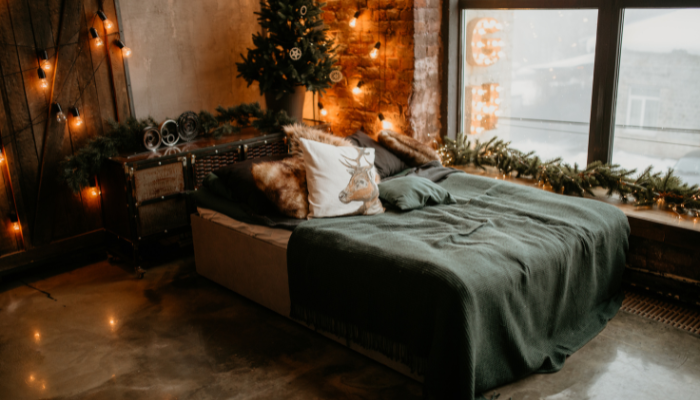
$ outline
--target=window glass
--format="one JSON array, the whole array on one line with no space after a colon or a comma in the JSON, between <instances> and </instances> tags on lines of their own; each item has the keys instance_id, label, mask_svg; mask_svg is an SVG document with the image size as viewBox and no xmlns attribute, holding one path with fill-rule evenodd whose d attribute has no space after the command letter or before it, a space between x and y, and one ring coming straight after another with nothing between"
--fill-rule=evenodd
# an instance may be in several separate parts
<instances>
[{"instance_id":1,"label":"window glass","mask_svg":"<svg viewBox=\"0 0 700 400\"><path fill-rule=\"evenodd\" d=\"M700 184L700 22L700 10L696 9L629 9L625 10L616 108L613 150L613 162L630 169L635 168L641 171L651 165L658 171L674 167L677 174L685 181L692 184Z\"/></svg>"},{"instance_id":2,"label":"window glass","mask_svg":"<svg viewBox=\"0 0 700 400\"><path fill-rule=\"evenodd\" d=\"M586 165L596 36L597 10L463 10L463 52L462 131L471 135L470 139L487 140L495 136L512 142L513 147L523 151L534 151L543 159L563 158L565 162ZM640 113L654 115L652 100L644 98L645 103L639 103L634 119Z\"/></svg>"}]
</instances>

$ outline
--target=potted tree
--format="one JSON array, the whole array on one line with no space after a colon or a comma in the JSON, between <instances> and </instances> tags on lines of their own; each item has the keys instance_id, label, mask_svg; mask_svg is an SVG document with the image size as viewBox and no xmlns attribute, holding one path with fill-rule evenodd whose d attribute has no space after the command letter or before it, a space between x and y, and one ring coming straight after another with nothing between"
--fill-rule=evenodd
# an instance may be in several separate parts
<instances>
[{"instance_id":1,"label":"potted tree","mask_svg":"<svg viewBox=\"0 0 700 400\"><path fill-rule=\"evenodd\" d=\"M321 17L325 3L318 4L311 0L264 0L260 2L261 10L256 13L263 32L252 35L255 48L248 50L247 56L241 55L243 61L237 64L239 76L246 80L249 86L256 80L259 84L260 92L264 95L268 109L276 111L283 110L301 122L306 91L323 91L331 86L330 73L338 68L334 66L337 60L333 41L326 37L327 28Z\"/></svg>"}]
</instances>

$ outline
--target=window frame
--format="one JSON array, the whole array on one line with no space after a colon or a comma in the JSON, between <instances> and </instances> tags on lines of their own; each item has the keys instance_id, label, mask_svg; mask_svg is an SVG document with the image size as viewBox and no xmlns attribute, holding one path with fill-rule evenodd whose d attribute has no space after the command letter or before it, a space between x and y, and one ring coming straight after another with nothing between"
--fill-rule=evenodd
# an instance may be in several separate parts
<instances>
[{"instance_id":1,"label":"window frame","mask_svg":"<svg viewBox=\"0 0 700 400\"><path fill-rule=\"evenodd\" d=\"M442 135L451 138L456 137L462 116L461 99L461 72L463 67L462 40L462 11L478 9L597 9L598 19L593 79L593 90L591 98L591 113L589 123L588 163L599 161L607 163L612 159L613 141L623 24L624 8L700 8L700 0L459 0L443 0L443 24L441 33L443 38L443 80L441 109L443 118Z\"/></svg>"}]
</instances>

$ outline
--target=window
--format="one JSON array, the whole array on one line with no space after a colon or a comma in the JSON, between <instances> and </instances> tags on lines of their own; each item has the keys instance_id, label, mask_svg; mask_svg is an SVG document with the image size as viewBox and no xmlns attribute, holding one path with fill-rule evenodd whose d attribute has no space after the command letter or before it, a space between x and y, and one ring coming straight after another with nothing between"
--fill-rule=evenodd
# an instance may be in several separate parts
<instances>
[{"instance_id":1,"label":"window","mask_svg":"<svg viewBox=\"0 0 700 400\"><path fill-rule=\"evenodd\" d=\"M614 132L613 161L625 167L641 170L652 164L656 170L676 169L676 174L688 183L700 185L700 88L700 9L626 9L624 15L617 96L616 121Z\"/></svg>"},{"instance_id":2,"label":"window","mask_svg":"<svg viewBox=\"0 0 700 400\"><path fill-rule=\"evenodd\" d=\"M463 79L463 106L462 131L470 133L476 139L483 141L495 136L512 142L513 146L524 151L534 151L545 160L561 157L567 162L586 164L598 10L463 10L463 17Z\"/></svg>"},{"instance_id":3,"label":"window","mask_svg":"<svg viewBox=\"0 0 700 400\"><path fill-rule=\"evenodd\" d=\"M628 169L642 170L651 165L659 172L671 167L687 183L700 185L700 22L700 0L521 0L445 0L443 14L448 26L443 31L446 48L443 66L446 79L444 88L445 128L447 136L453 137L459 132L468 133L471 139L487 140L495 136L512 142L513 147L525 151L534 151L543 159L562 157L566 163L584 165L594 161L612 162Z\"/></svg>"}]
</instances>

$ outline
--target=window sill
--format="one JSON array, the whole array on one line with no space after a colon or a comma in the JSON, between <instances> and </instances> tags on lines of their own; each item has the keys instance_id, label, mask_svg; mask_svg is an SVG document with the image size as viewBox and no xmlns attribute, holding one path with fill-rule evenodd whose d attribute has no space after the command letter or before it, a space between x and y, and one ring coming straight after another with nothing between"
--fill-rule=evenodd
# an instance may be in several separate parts
<instances>
[{"instance_id":1,"label":"window sill","mask_svg":"<svg viewBox=\"0 0 700 400\"><path fill-rule=\"evenodd\" d=\"M637 207L630 203L623 203L619 198L613 197L608 197L605 190L601 189L592 190L596 196L594 197L588 195L585 197L608 203L617 207L627 215L631 223L644 221L648 223L658 224L690 231L700 232L700 218L693 218L689 216L679 216L675 213L671 211L659 209L656 207L651 208L647 207ZM473 167L454 166L458 169L462 170L470 174L497 179L504 179L504 177L494 167L487 167L486 171ZM534 187L544 190L553 191L537 185L532 179L506 177L505 179L509 182L526 186ZM636 231L631 234L635 235Z\"/></svg>"}]
</instances>

